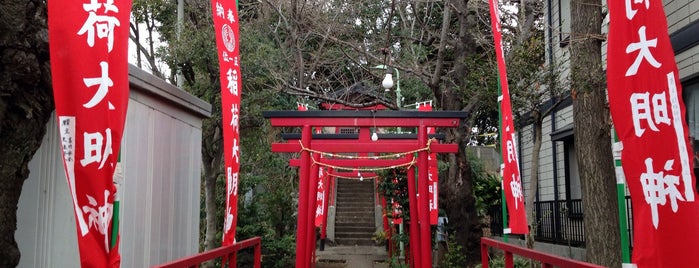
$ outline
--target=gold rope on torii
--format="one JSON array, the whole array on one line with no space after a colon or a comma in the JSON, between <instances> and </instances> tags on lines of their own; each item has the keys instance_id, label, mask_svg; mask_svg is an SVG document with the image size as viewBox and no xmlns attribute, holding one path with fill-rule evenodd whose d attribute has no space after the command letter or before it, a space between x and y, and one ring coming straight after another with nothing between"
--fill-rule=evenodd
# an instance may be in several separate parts
<instances>
[{"instance_id":1,"label":"gold rope on torii","mask_svg":"<svg viewBox=\"0 0 699 268\"><path fill-rule=\"evenodd\" d=\"M431 138L427 140L426 147L406 152L391 154L382 155L374 156L355 156L338 154L319 151L315 150L305 147L301 141L299 141L301 148L300 152L307 151L311 153L316 153L322 156L326 156L335 158L356 159L381 159L398 158L423 151L427 151L428 153L431 151L430 148L432 142L437 140L435 138Z\"/></svg>"},{"instance_id":2,"label":"gold rope on torii","mask_svg":"<svg viewBox=\"0 0 699 268\"><path fill-rule=\"evenodd\" d=\"M332 165L318 161L313 157L311 157L312 162L317 165L325 167L332 168L338 170L359 171L372 172L386 170L403 167L410 167L417 163L417 161L413 159L411 162L395 165L387 167L367 168L353 168L341 167Z\"/></svg>"},{"instance_id":3,"label":"gold rope on torii","mask_svg":"<svg viewBox=\"0 0 699 268\"><path fill-rule=\"evenodd\" d=\"M326 174L329 176L337 177L335 178L350 179L360 179L358 180L367 179L372 179L379 178L379 176L372 176L364 177L360 174L359 173L359 177L355 177L343 176L330 173Z\"/></svg>"}]
</instances>

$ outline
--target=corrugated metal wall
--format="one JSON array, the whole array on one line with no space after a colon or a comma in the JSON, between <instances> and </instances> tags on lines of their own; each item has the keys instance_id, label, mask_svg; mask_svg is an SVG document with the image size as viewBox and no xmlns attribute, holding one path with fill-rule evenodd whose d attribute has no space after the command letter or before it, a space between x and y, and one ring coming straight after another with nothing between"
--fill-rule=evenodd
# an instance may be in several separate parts
<instances>
[{"instance_id":1,"label":"corrugated metal wall","mask_svg":"<svg viewBox=\"0 0 699 268\"><path fill-rule=\"evenodd\" d=\"M121 224L121 245L122 267L145 267L193 254L198 252L201 158L201 120L211 112L210 105L185 93L178 89L135 68L130 68L131 93L121 153L125 179L122 187ZM15 236L22 254L19 267L79 267L75 222L60 155L56 122L52 119L47 126L47 132L42 145L30 163L31 174L24 185L18 209L18 229Z\"/></svg>"}]
</instances>

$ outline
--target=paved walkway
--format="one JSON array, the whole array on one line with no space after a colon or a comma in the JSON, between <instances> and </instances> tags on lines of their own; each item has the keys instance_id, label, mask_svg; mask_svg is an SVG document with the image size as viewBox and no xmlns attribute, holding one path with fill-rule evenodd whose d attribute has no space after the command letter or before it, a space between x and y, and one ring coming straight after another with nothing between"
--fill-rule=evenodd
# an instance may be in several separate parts
<instances>
[{"instance_id":1,"label":"paved walkway","mask_svg":"<svg viewBox=\"0 0 699 268\"><path fill-rule=\"evenodd\" d=\"M316 250L317 268L384 268L389 266L386 263L388 256L385 247L365 246L326 246L324 251Z\"/></svg>"}]
</instances>

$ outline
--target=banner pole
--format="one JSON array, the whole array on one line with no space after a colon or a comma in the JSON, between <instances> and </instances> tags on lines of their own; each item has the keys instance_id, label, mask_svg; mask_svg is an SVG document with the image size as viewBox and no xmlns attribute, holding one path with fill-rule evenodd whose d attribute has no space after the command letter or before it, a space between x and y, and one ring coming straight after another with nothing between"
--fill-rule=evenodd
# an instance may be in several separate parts
<instances>
[{"instance_id":1,"label":"banner pole","mask_svg":"<svg viewBox=\"0 0 699 268\"><path fill-rule=\"evenodd\" d=\"M619 140L615 130L613 127L612 129L614 140L613 149L617 187L617 198L619 214L619 222L622 257L622 263L626 264L631 263L630 256L629 238L628 229L627 215L625 177L622 167L621 156L621 152L623 148L623 144Z\"/></svg>"},{"instance_id":2,"label":"banner pole","mask_svg":"<svg viewBox=\"0 0 699 268\"><path fill-rule=\"evenodd\" d=\"M504 168L505 156L501 154L501 159L503 163L500 166L501 192L501 205L502 223L503 231L502 235L504 243L509 241L508 236L506 231L508 228L508 217L507 212L504 182L503 173ZM502 120L502 109L501 105L498 105L498 113L499 121L498 136L501 142L500 146L503 146L502 141L503 141ZM497 87L498 85L498 96L502 96L501 82L498 75ZM499 97L498 104L500 101Z\"/></svg>"},{"instance_id":3,"label":"banner pole","mask_svg":"<svg viewBox=\"0 0 699 268\"><path fill-rule=\"evenodd\" d=\"M501 189L502 187L501 196L501 209L502 213L503 233L503 240L504 242L508 242L508 233L510 232L506 232L508 228L508 223L506 202L504 188L503 181L501 181Z\"/></svg>"},{"instance_id":4,"label":"banner pole","mask_svg":"<svg viewBox=\"0 0 699 268\"><path fill-rule=\"evenodd\" d=\"M123 172L123 166L121 162L121 153L120 151L118 158L113 178L113 182L116 190L114 195L113 210L112 225L112 229L110 243L110 249L114 248L117 244L119 232L120 206L121 185L123 184L124 175Z\"/></svg>"}]
</instances>

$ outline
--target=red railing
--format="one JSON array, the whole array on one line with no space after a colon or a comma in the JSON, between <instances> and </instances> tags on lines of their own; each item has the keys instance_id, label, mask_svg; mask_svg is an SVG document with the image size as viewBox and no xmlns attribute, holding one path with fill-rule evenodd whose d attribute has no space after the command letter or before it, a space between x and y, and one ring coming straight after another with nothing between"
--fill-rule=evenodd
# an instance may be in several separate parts
<instances>
[{"instance_id":1,"label":"red railing","mask_svg":"<svg viewBox=\"0 0 699 268\"><path fill-rule=\"evenodd\" d=\"M254 268L261 268L261 237L255 237L253 238L235 243L229 246L221 247L209 251L186 257L167 263L154 266L152 268L171 268L194 267L199 267L200 264L221 257L222 259L222 267L237 267L236 258L237 252L245 248L254 247Z\"/></svg>"},{"instance_id":2,"label":"red railing","mask_svg":"<svg viewBox=\"0 0 699 268\"><path fill-rule=\"evenodd\" d=\"M536 251L489 238L481 238L481 252L482 268L489 268L489 259L488 248L490 247L499 249L504 251L505 257L505 267L510 268L514 267L513 254L541 262L543 268L549 268L555 267L578 268L603 268L603 266L593 264L574 260L568 259L553 255Z\"/></svg>"}]
</instances>

